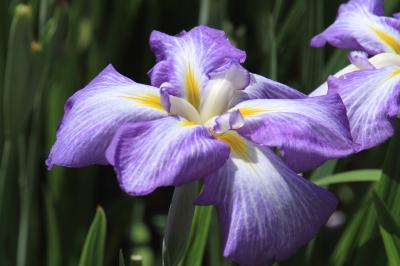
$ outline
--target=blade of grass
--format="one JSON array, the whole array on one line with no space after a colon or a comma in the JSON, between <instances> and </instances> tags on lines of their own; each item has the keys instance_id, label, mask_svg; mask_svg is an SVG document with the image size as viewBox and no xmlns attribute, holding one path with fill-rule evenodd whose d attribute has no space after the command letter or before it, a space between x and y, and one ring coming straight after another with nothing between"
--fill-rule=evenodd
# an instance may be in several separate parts
<instances>
[{"instance_id":1,"label":"blade of grass","mask_svg":"<svg viewBox=\"0 0 400 266\"><path fill-rule=\"evenodd\" d=\"M201 266L204 255L205 248L207 240L209 229L210 224L213 211L213 206L196 206L193 220L190 233L189 244L182 261L180 264L181 265Z\"/></svg>"},{"instance_id":2,"label":"blade of grass","mask_svg":"<svg viewBox=\"0 0 400 266\"><path fill-rule=\"evenodd\" d=\"M315 180L314 181L317 185L324 186L326 186L332 184L351 182L374 182L379 181L381 177L382 171L378 169L365 169L361 170L356 170L344 172L328 176Z\"/></svg>"},{"instance_id":3,"label":"blade of grass","mask_svg":"<svg viewBox=\"0 0 400 266\"><path fill-rule=\"evenodd\" d=\"M373 198L375 209L380 226L380 230L383 241L385 248L388 260L389 266L396 266L400 261L400 226L398 225L385 204L381 198L373 191Z\"/></svg>"},{"instance_id":4,"label":"blade of grass","mask_svg":"<svg viewBox=\"0 0 400 266\"><path fill-rule=\"evenodd\" d=\"M104 212L102 208L98 206L96 214L90 227L83 247L79 263L79 266L99 266L103 265L104 250L106 234L106 217Z\"/></svg>"}]
</instances>

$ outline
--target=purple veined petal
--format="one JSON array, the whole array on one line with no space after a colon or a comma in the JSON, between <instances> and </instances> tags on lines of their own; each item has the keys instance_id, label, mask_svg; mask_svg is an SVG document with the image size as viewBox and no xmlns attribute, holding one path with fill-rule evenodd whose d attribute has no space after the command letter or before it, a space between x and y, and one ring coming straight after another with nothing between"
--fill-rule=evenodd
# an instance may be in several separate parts
<instances>
[{"instance_id":1,"label":"purple veined petal","mask_svg":"<svg viewBox=\"0 0 400 266\"><path fill-rule=\"evenodd\" d=\"M215 123L213 127L214 132L219 133L224 133L230 130L234 130L238 129L244 125L244 119L240 112L240 111L237 110L232 112L227 112L215 118Z\"/></svg>"},{"instance_id":2,"label":"purple veined petal","mask_svg":"<svg viewBox=\"0 0 400 266\"><path fill-rule=\"evenodd\" d=\"M395 18L400 20L400 12L396 12L398 13L394 13L392 16Z\"/></svg>"},{"instance_id":3,"label":"purple veined petal","mask_svg":"<svg viewBox=\"0 0 400 266\"><path fill-rule=\"evenodd\" d=\"M361 6L366 7L367 10L372 13L378 16L383 16L384 14L384 0L353 0L353 2L358 4Z\"/></svg>"},{"instance_id":4,"label":"purple veined petal","mask_svg":"<svg viewBox=\"0 0 400 266\"><path fill-rule=\"evenodd\" d=\"M245 122L243 126L237 130L239 134L249 139L255 143L279 148L283 153L283 157L285 161L291 168L297 172L302 172L314 168L320 164L325 160L346 156L354 152L353 142L350 133L348 120L346 114L346 109L339 95L330 95L300 99L275 99L251 100L243 102L235 106L232 110L239 110L244 118ZM308 154L307 161L302 158L302 154Z\"/></svg>"},{"instance_id":5,"label":"purple veined petal","mask_svg":"<svg viewBox=\"0 0 400 266\"><path fill-rule=\"evenodd\" d=\"M351 132L354 142L360 144L360 150L373 147L383 142L393 135L393 123L396 116L399 111L400 101L400 66L390 66L378 69L362 70L349 73L337 78L331 77L328 81L329 93L339 93L346 107L350 125Z\"/></svg>"},{"instance_id":6,"label":"purple veined petal","mask_svg":"<svg viewBox=\"0 0 400 266\"><path fill-rule=\"evenodd\" d=\"M368 59L374 68L380 68L389 66L393 65L396 66L400 66L400 56L396 54L392 53L382 53L377 55L376 55L371 58ZM328 93L328 87L327 82L323 83L319 87L309 94L310 97L325 95ZM332 75L335 77L339 77L343 75L351 72L360 70L360 68L352 64L351 64Z\"/></svg>"},{"instance_id":7,"label":"purple veined petal","mask_svg":"<svg viewBox=\"0 0 400 266\"><path fill-rule=\"evenodd\" d=\"M254 99L295 99L306 98L306 95L286 85L264 77L260 75L255 74L251 74L251 80L249 86L244 89L238 93L236 99L232 102L233 104L232 106L242 101Z\"/></svg>"},{"instance_id":8,"label":"purple veined petal","mask_svg":"<svg viewBox=\"0 0 400 266\"><path fill-rule=\"evenodd\" d=\"M384 52L400 53L400 21L394 18L381 16L382 12L383 1L368 1L352 0L347 3L340 6L336 21L323 32L316 36L311 41L311 46L316 47L321 47L328 43L336 47L359 50L363 50L372 55L375 55Z\"/></svg>"},{"instance_id":9,"label":"purple veined petal","mask_svg":"<svg viewBox=\"0 0 400 266\"><path fill-rule=\"evenodd\" d=\"M241 265L269 265L273 262L283 260L295 253L296 249L304 245L315 236L328 219L335 209L337 202L333 194L319 187L296 174L276 155L268 147L254 146L241 138L247 156L243 156L233 153L223 167L205 178L203 192L196 201L196 204L203 205L213 204L217 206L224 246L224 256L228 257Z\"/></svg>"},{"instance_id":10,"label":"purple veined petal","mask_svg":"<svg viewBox=\"0 0 400 266\"><path fill-rule=\"evenodd\" d=\"M56 141L52 148L46 163L49 168L55 165L71 167L81 167L93 164L106 164L105 151L115 132L121 125L127 122L131 122L155 119L169 115L163 108L160 99L159 90L153 87L136 83L120 74L110 65L109 65L84 88L78 91L66 101L64 116L58 128Z\"/></svg>"},{"instance_id":11,"label":"purple veined petal","mask_svg":"<svg viewBox=\"0 0 400 266\"><path fill-rule=\"evenodd\" d=\"M128 124L121 127L115 135L106 153L108 161L114 166L121 188L130 195L145 195L162 186L179 186L205 176L221 167L229 157L230 150L228 145L216 139L206 127L170 116L162 119Z\"/></svg>"},{"instance_id":12,"label":"purple veined petal","mask_svg":"<svg viewBox=\"0 0 400 266\"><path fill-rule=\"evenodd\" d=\"M198 110L201 102L201 93L209 78L209 74L214 71L228 66L233 62L244 62L246 56L244 52L236 48L232 45L223 31L210 28L206 26L198 26L188 32L184 32L176 36L171 36L157 31L153 31L150 38L150 45L156 56L157 63L149 73L152 85L158 87L167 81L171 85L169 93L176 96L182 97L189 101Z\"/></svg>"}]
</instances>

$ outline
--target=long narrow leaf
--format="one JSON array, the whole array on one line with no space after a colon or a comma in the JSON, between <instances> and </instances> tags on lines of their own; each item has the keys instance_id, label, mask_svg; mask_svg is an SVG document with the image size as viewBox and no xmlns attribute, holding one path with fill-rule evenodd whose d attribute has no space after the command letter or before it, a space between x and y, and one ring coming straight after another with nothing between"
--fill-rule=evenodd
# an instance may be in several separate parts
<instances>
[{"instance_id":1,"label":"long narrow leaf","mask_svg":"<svg viewBox=\"0 0 400 266\"><path fill-rule=\"evenodd\" d=\"M197 206L195 210L195 214L193 220L190 235L190 239L188 248L184 257L182 261L181 265L201 266L208 235L212 215L213 207L211 206Z\"/></svg>"},{"instance_id":2,"label":"long narrow leaf","mask_svg":"<svg viewBox=\"0 0 400 266\"><path fill-rule=\"evenodd\" d=\"M98 207L94 218L87 235L81 255L79 263L79 266L99 266L103 265L104 250L106 233L106 217L104 212L102 208Z\"/></svg>"},{"instance_id":3,"label":"long narrow leaf","mask_svg":"<svg viewBox=\"0 0 400 266\"><path fill-rule=\"evenodd\" d=\"M373 191L373 197L375 209L380 226L380 230L381 234L384 244L388 260L390 266L397 266L400 261L400 226L398 225L388 209L382 199Z\"/></svg>"},{"instance_id":4,"label":"long narrow leaf","mask_svg":"<svg viewBox=\"0 0 400 266\"><path fill-rule=\"evenodd\" d=\"M163 262L165 266L174 266L178 264L184 253L188 242L194 211L194 207L193 203L198 193L198 186L197 182L193 182L184 186L176 188L175 189L168 215L163 244Z\"/></svg>"},{"instance_id":5,"label":"long narrow leaf","mask_svg":"<svg viewBox=\"0 0 400 266\"><path fill-rule=\"evenodd\" d=\"M317 184L321 186L325 186L327 185L339 183L354 182L374 182L379 181L382 173L382 171L377 169L365 169L361 170L356 170L345 172L340 173L329 176L324 177L314 181Z\"/></svg>"}]
</instances>

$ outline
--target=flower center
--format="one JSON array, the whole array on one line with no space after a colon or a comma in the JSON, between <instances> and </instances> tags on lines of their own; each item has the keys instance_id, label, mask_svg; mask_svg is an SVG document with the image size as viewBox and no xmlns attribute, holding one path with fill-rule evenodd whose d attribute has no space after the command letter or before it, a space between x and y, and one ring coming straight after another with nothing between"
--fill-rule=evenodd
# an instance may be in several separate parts
<instances>
[{"instance_id":1,"label":"flower center","mask_svg":"<svg viewBox=\"0 0 400 266\"><path fill-rule=\"evenodd\" d=\"M239 92L240 94L240 90L247 86L249 82L249 73L237 63L232 63L231 65L222 70L210 74L210 78L203 88L198 88L200 83L194 80L194 75L191 75L191 69L188 67L188 76L191 77L187 79L186 86L190 86L189 91L193 91L192 87L195 87L202 92L196 97L188 92L186 99L170 95L163 95L167 111L174 115L178 115L197 124L203 124L209 128L215 118L225 113L229 108L232 101ZM195 101L192 99L199 99Z\"/></svg>"}]
</instances>

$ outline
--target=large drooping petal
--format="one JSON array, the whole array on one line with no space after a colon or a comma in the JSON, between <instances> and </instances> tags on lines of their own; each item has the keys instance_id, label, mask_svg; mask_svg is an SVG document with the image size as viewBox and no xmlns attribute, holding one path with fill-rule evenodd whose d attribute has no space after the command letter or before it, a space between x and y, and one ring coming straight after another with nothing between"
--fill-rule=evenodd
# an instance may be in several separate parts
<instances>
[{"instance_id":1,"label":"large drooping petal","mask_svg":"<svg viewBox=\"0 0 400 266\"><path fill-rule=\"evenodd\" d=\"M336 21L323 32L316 36L311 41L312 47L321 47L328 43L336 47L352 49L363 50L372 55L384 52L400 53L400 20L390 17L383 17L383 0L350 0L349 2L340 6Z\"/></svg>"},{"instance_id":2,"label":"large drooping petal","mask_svg":"<svg viewBox=\"0 0 400 266\"><path fill-rule=\"evenodd\" d=\"M201 102L201 93L209 78L208 75L215 70L220 70L234 62L243 62L246 56L244 52L234 47L227 38L223 31L214 29L204 26L198 26L187 32L183 32L175 36L171 36L157 31L153 31L150 38L150 44L152 49L156 56L157 63L150 72L151 84L157 87L163 86L168 89L170 94L185 98L198 110Z\"/></svg>"},{"instance_id":3,"label":"large drooping petal","mask_svg":"<svg viewBox=\"0 0 400 266\"><path fill-rule=\"evenodd\" d=\"M305 171L315 167L320 164L325 160L344 156L348 155L354 151L345 107L339 95L329 95L325 96L313 97L301 99L275 99L253 100L245 101L232 108L232 110L239 110L244 118L244 125L236 130L242 135L256 143L269 146L278 147L283 153L284 158L287 164L293 169L298 172ZM307 154L309 160L304 161L303 154Z\"/></svg>"},{"instance_id":4,"label":"large drooping petal","mask_svg":"<svg viewBox=\"0 0 400 266\"><path fill-rule=\"evenodd\" d=\"M186 120L180 120L176 117L170 116L162 119L128 124L121 127L116 134L107 151L107 158L116 171L121 188L130 195L146 195L158 187L171 185L178 186L203 177L221 167L229 156L229 147L225 143L215 139L208 129L200 125L196 125Z\"/></svg>"},{"instance_id":5,"label":"large drooping petal","mask_svg":"<svg viewBox=\"0 0 400 266\"><path fill-rule=\"evenodd\" d=\"M156 88L136 83L120 74L110 65L109 65L92 81L84 88L76 93L66 101L64 116L57 131L57 139L51 150L48 160L46 162L50 169L53 165L58 165L70 167L80 167L92 164L106 164L105 151L111 139L118 127L127 122L131 122L154 119L169 115L164 110L160 100L159 90Z\"/></svg>"},{"instance_id":6,"label":"large drooping petal","mask_svg":"<svg viewBox=\"0 0 400 266\"><path fill-rule=\"evenodd\" d=\"M400 66L400 55L392 53L382 53L369 58L368 60L372 66L376 68L380 68L389 66L393 65L396 66ZM334 74L334 77L339 77L347 73L360 70L366 68L362 66L357 66L353 64L351 64ZM322 83L317 89L310 93L310 96L317 96L324 95L328 93L328 87L327 82Z\"/></svg>"},{"instance_id":7,"label":"large drooping petal","mask_svg":"<svg viewBox=\"0 0 400 266\"><path fill-rule=\"evenodd\" d=\"M242 144L237 141L231 142L237 146L243 146L236 154L233 150L230 158L222 168L206 177L203 191L196 203L201 205L216 204L218 209L224 244L224 256L228 257L242 265L269 265L274 261L280 261L293 254L297 249L311 240L325 223L336 207L336 199L332 194L297 175L284 164L282 160L267 147L253 146L241 138Z\"/></svg>"},{"instance_id":8,"label":"large drooping petal","mask_svg":"<svg viewBox=\"0 0 400 266\"><path fill-rule=\"evenodd\" d=\"M357 71L346 74L338 78L332 77L328 80L329 93L339 93L346 107L351 129L351 133L355 142L361 145L360 149L367 149L383 142L393 134L393 123L396 116L400 109L400 66L390 66L379 69L370 69Z\"/></svg>"}]
</instances>

